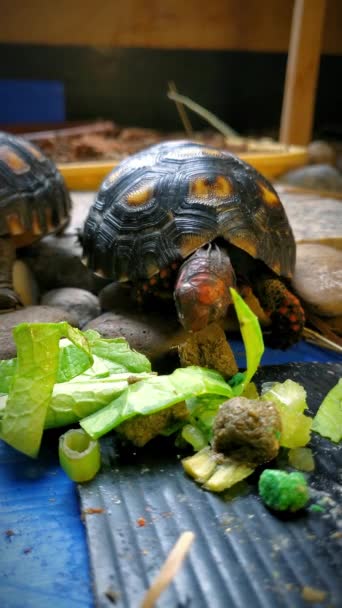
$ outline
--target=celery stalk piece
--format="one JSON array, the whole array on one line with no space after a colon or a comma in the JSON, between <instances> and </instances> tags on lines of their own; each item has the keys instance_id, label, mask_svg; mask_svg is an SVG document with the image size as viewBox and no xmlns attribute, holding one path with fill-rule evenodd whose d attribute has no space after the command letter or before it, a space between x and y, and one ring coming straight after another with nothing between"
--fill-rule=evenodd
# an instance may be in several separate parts
<instances>
[{"instance_id":1,"label":"celery stalk piece","mask_svg":"<svg viewBox=\"0 0 342 608\"><path fill-rule=\"evenodd\" d=\"M81 429L72 429L63 434L59 439L59 456L60 464L64 471L73 481L80 482L90 481L96 475L100 468L101 464L101 460L100 447L98 442L93 440Z\"/></svg>"},{"instance_id":2,"label":"celery stalk piece","mask_svg":"<svg viewBox=\"0 0 342 608\"><path fill-rule=\"evenodd\" d=\"M17 326L13 331L14 338L17 349L17 360L16 371L12 380L6 404L1 421L0 437L8 444L31 457L36 457L40 446L46 414L51 398L53 389L57 376L59 361L59 340L65 336L87 354L89 363L91 366L92 358L87 341L80 331L72 327L66 322L61 323L31 324L24 323Z\"/></svg>"},{"instance_id":3,"label":"celery stalk piece","mask_svg":"<svg viewBox=\"0 0 342 608\"><path fill-rule=\"evenodd\" d=\"M336 385L331 389L324 399L319 408L316 415L313 420L312 430L329 439L337 443L341 441L342 437L342 379L340 379Z\"/></svg>"},{"instance_id":4,"label":"celery stalk piece","mask_svg":"<svg viewBox=\"0 0 342 608\"><path fill-rule=\"evenodd\" d=\"M206 481L203 487L208 490L214 492L221 492L231 487L240 481L251 475L255 469L248 465L241 462L234 461L233 459L228 458L223 464L219 464L213 474Z\"/></svg>"},{"instance_id":5,"label":"celery stalk piece","mask_svg":"<svg viewBox=\"0 0 342 608\"><path fill-rule=\"evenodd\" d=\"M183 467L187 474L194 478L197 483L202 484L205 489L214 492L221 492L231 487L240 481L252 474L255 469L249 465L242 462L236 461L230 458L225 458L223 463L217 464L217 456L209 446L192 455L181 460Z\"/></svg>"},{"instance_id":6,"label":"celery stalk piece","mask_svg":"<svg viewBox=\"0 0 342 608\"><path fill-rule=\"evenodd\" d=\"M230 288L234 306L238 319L246 353L247 370L244 374L243 381L233 388L235 395L240 395L253 377L259 366L264 350L264 345L262 333L258 319L234 288Z\"/></svg>"},{"instance_id":7,"label":"celery stalk piece","mask_svg":"<svg viewBox=\"0 0 342 608\"><path fill-rule=\"evenodd\" d=\"M193 478L194 478L197 483L204 483L214 472L217 467L217 464L213 456L213 452L210 447L206 447L201 450L193 455L182 459L182 465L186 473Z\"/></svg>"}]
</instances>

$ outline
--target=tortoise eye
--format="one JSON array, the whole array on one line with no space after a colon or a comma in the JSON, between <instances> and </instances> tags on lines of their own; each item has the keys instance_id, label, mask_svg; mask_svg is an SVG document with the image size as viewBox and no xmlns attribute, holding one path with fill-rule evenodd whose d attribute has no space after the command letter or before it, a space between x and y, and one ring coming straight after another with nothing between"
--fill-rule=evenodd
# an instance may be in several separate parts
<instances>
[{"instance_id":1,"label":"tortoise eye","mask_svg":"<svg viewBox=\"0 0 342 608\"><path fill-rule=\"evenodd\" d=\"M9 169L16 174L21 174L27 172L30 168L28 164L16 153L8 146L0 146L0 161L6 164Z\"/></svg>"}]
</instances>

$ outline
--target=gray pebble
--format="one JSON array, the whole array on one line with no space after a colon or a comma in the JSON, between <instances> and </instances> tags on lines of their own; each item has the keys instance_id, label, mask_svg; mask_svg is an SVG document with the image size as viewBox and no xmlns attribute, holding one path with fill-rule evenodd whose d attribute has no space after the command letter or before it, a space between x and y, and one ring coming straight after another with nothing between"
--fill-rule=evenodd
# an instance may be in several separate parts
<instances>
[{"instance_id":1,"label":"gray pebble","mask_svg":"<svg viewBox=\"0 0 342 608\"><path fill-rule=\"evenodd\" d=\"M278 180L282 183L303 188L333 192L342 192L342 174L338 169L327 164L315 164L296 169L282 175Z\"/></svg>"},{"instance_id":2,"label":"gray pebble","mask_svg":"<svg viewBox=\"0 0 342 608\"><path fill-rule=\"evenodd\" d=\"M12 334L13 327L21 323L33 323L56 322L65 321L78 328L78 321L75 315L62 309L45 306L30 306L20 310L4 314L0 314L0 360L11 358L16 356L16 349Z\"/></svg>"},{"instance_id":3,"label":"gray pebble","mask_svg":"<svg viewBox=\"0 0 342 608\"><path fill-rule=\"evenodd\" d=\"M100 315L101 311L98 297L84 289L68 287L50 290L44 294L40 302L44 305L61 308L71 313L77 317L78 321L78 326L82 328L87 323Z\"/></svg>"}]
</instances>

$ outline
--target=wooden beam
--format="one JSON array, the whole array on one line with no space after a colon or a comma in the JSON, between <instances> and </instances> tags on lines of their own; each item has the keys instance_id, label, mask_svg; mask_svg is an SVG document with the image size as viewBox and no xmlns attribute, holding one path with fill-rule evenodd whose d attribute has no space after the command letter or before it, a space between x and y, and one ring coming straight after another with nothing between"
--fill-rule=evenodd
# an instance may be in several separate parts
<instances>
[{"instance_id":1,"label":"wooden beam","mask_svg":"<svg viewBox=\"0 0 342 608\"><path fill-rule=\"evenodd\" d=\"M326 5L326 0L296 0L293 15L285 83L280 129L280 142L287 144L307 145L311 139L315 105L315 97L318 77L321 52L321 45Z\"/></svg>"},{"instance_id":2,"label":"wooden beam","mask_svg":"<svg viewBox=\"0 0 342 608\"><path fill-rule=\"evenodd\" d=\"M229 50L272 52L287 52L290 35L291 21L294 0L172 0L102 0L96 3L92 0L60 0L53 2L46 0L0 0L0 43L101 46L106 47L137 48ZM333 54L342 54L341 24L342 20L342 0L328 0L326 28L323 43L323 52ZM314 6L316 0L310 0Z\"/></svg>"}]
</instances>

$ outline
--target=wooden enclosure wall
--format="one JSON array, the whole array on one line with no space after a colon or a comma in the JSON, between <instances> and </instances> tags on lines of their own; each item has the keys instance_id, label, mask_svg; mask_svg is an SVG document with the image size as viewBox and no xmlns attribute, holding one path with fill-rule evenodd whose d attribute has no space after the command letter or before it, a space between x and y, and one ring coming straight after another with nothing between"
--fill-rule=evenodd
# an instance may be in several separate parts
<instances>
[{"instance_id":1,"label":"wooden enclosure wall","mask_svg":"<svg viewBox=\"0 0 342 608\"><path fill-rule=\"evenodd\" d=\"M277 52L286 52L288 48L294 0L100 0L60 0L53 2L46 0L1 0L0 42L63 45L84 45L176 49L174 48L216 50L220 49ZM322 52L328 54L342 54L342 0L328 0L324 28Z\"/></svg>"}]
</instances>

